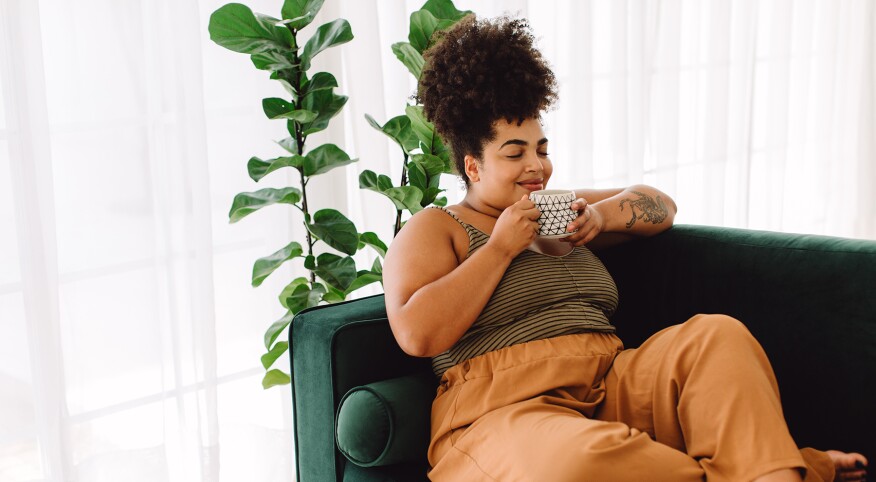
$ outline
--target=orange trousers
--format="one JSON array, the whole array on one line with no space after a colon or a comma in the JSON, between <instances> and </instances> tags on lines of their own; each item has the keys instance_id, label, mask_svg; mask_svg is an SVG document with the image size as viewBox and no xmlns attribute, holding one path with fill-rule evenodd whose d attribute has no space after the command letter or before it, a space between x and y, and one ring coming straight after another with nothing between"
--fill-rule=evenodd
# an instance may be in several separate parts
<instances>
[{"instance_id":1,"label":"orange trousers","mask_svg":"<svg viewBox=\"0 0 876 482\"><path fill-rule=\"evenodd\" d=\"M723 315L697 315L683 324L665 328L636 349L624 350L621 342L614 334L589 333L528 342L481 355L452 367L443 376L432 409L429 478L434 481L529 481L533 482L598 481L747 481L782 468L798 468L807 482L834 479L834 467L826 453L811 449L799 450L791 437L782 412L776 379L764 351L741 322Z\"/></svg>"}]
</instances>

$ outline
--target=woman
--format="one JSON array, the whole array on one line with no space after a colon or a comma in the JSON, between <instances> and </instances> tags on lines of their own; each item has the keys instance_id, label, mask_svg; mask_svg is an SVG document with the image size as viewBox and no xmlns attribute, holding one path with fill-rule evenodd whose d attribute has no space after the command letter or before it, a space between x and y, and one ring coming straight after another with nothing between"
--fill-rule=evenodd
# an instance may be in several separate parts
<instances>
[{"instance_id":1,"label":"woman","mask_svg":"<svg viewBox=\"0 0 876 482\"><path fill-rule=\"evenodd\" d=\"M666 194L647 186L608 190L579 190L572 206L580 215L568 228L570 235L559 241L536 238L538 211L528 195L547 186L553 170L539 116L556 100L555 78L538 51L525 21L510 19L480 21L469 16L451 29L427 54L419 92L427 116L451 147L456 166L468 189L462 203L442 209L426 209L411 218L391 245L384 267L386 309L395 338L407 354L432 358L433 369L441 381L432 409L432 440L429 448L430 478L436 481L460 481L709 480L865 480L863 455L797 449L784 422L776 383L766 355L741 323L723 315L701 315L657 333L637 349L624 350L608 319L619 301L613 280L591 250L639 236L654 235L671 227L677 206Z\"/></svg>"}]
</instances>

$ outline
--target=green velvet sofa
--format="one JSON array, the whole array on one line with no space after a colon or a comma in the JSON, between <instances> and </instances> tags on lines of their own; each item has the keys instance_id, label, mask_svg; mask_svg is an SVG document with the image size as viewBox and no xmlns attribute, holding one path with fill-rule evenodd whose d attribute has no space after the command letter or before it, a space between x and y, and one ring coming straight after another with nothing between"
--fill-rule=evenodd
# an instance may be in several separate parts
<instances>
[{"instance_id":1,"label":"green velvet sofa","mask_svg":"<svg viewBox=\"0 0 876 482\"><path fill-rule=\"evenodd\" d=\"M686 225L678 225L659 236L638 240L597 253L615 278L620 294L620 308L612 319L627 347L633 347L661 328L684 321L696 313L724 313L743 321L764 347L778 376L786 418L798 445L862 452L876 463L876 275L876 241ZM383 299L381 295L307 310L295 317L290 332L297 475L300 482L359 481L426 481L429 402L437 385L426 360L407 356L396 346L386 319Z\"/></svg>"}]
</instances>

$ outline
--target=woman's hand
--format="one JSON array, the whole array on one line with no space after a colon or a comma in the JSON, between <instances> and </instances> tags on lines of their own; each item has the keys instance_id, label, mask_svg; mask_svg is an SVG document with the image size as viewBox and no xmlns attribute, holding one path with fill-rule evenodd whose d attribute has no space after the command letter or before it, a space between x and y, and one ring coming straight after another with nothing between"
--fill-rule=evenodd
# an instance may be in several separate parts
<instances>
[{"instance_id":1,"label":"woman's hand","mask_svg":"<svg viewBox=\"0 0 876 482\"><path fill-rule=\"evenodd\" d=\"M605 221L601 212L581 197L571 203L571 209L577 211L580 215L567 227L567 231L578 231L567 237L560 240L567 242L577 247L587 244L603 231L605 227Z\"/></svg>"},{"instance_id":2,"label":"woman's hand","mask_svg":"<svg viewBox=\"0 0 876 482\"><path fill-rule=\"evenodd\" d=\"M497 248L511 258L516 256L530 245L535 240L540 226L536 221L541 214L526 194L519 201L505 209L497 220L490 237L488 244Z\"/></svg>"}]
</instances>

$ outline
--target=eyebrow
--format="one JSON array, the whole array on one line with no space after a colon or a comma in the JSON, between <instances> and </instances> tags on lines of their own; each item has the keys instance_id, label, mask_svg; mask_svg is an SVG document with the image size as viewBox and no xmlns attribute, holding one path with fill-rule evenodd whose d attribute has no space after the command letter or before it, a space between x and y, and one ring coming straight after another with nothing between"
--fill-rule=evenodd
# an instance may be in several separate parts
<instances>
[{"instance_id":1,"label":"eyebrow","mask_svg":"<svg viewBox=\"0 0 876 482\"><path fill-rule=\"evenodd\" d=\"M508 145L516 145L527 146L529 143L524 140L518 139L511 139L501 144L500 149ZM538 147L548 142L548 138L541 138L537 143Z\"/></svg>"}]
</instances>

